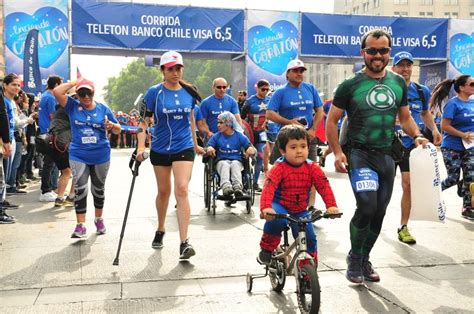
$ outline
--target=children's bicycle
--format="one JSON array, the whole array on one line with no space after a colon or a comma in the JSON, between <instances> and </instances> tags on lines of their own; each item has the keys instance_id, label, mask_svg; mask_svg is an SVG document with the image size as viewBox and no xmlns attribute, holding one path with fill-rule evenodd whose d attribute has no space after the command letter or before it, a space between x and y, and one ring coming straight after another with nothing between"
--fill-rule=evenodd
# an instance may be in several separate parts
<instances>
[{"instance_id":1,"label":"children's bicycle","mask_svg":"<svg viewBox=\"0 0 474 314\"><path fill-rule=\"evenodd\" d=\"M272 255L271 261L269 265L265 265L265 275L253 275L248 273L246 278L247 284L247 291L251 292L253 284L253 279L269 276L273 290L280 293L284 287L287 275L294 275L296 280L296 291L299 308L302 313L318 313L320 306L320 289L319 280L317 274L317 266L314 261L312 256L307 253L306 231L305 230L307 224L312 223L323 218L339 218L343 213L334 214L324 213L319 210L313 212L310 218L294 218L288 214L272 214L277 219L287 219L288 223L283 235L283 242ZM289 223L294 223L298 225L298 236L290 246L288 239Z\"/></svg>"}]
</instances>

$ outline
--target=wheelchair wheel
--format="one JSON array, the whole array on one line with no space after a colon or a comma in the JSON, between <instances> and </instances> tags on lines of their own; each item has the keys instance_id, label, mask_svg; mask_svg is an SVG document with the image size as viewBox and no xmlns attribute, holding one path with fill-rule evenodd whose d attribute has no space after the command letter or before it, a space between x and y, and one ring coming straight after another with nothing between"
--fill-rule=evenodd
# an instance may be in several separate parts
<instances>
[{"instance_id":1,"label":"wheelchair wheel","mask_svg":"<svg viewBox=\"0 0 474 314\"><path fill-rule=\"evenodd\" d=\"M272 265L273 263L272 268L274 267L275 268L269 271L269 276L272 287L275 292L280 292L283 290L286 280L286 275L285 266L283 262L279 260L274 259Z\"/></svg>"},{"instance_id":2,"label":"wheelchair wheel","mask_svg":"<svg viewBox=\"0 0 474 314\"><path fill-rule=\"evenodd\" d=\"M296 283L296 291L299 309L300 309L301 313L318 313L320 306L320 287L318 278L317 273L315 267L313 263L309 263L300 267L296 267L297 271L295 275Z\"/></svg>"},{"instance_id":3,"label":"wheelchair wheel","mask_svg":"<svg viewBox=\"0 0 474 314\"><path fill-rule=\"evenodd\" d=\"M211 173L210 175L210 170L208 164L205 164L204 173L204 200L207 211L210 211L211 191L210 186L211 184L210 179Z\"/></svg>"}]
</instances>

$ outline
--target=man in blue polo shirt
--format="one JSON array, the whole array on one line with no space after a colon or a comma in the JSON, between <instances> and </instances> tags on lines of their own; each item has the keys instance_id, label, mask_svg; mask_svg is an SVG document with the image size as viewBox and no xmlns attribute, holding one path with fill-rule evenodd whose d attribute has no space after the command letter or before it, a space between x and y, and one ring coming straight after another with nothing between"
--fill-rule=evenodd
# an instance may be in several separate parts
<instances>
[{"instance_id":1,"label":"man in blue polo shirt","mask_svg":"<svg viewBox=\"0 0 474 314\"><path fill-rule=\"evenodd\" d=\"M209 96L202 101L200 107L201 112L204 119L205 119L209 129L208 135L209 139L213 134L218 132L217 125L217 119L218 115L225 111L228 111L234 114L239 124L242 125L239 108L237 103L235 99L230 95L226 94L226 90L228 86L227 81L223 78L216 78L213 82L212 88L215 94Z\"/></svg>"},{"instance_id":2,"label":"man in blue polo shirt","mask_svg":"<svg viewBox=\"0 0 474 314\"><path fill-rule=\"evenodd\" d=\"M304 82L304 73L307 69L301 60L295 59L288 63L286 72L287 84L276 90L270 100L266 113L267 119L284 126L290 124L298 124L304 126L307 130L311 140L309 155L309 159L316 161L317 155L317 139L315 133L323 117L323 110L322 103L316 88L311 84ZM309 207L314 206L314 189L312 189ZM274 145L274 149L278 150L278 145Z\"/></svg>"},{"instance_id":3,"label":"man in blue polo shirt","mask_svg":"<svg viewBox=\"0 0 474 314\"><path fill-rule=\"evenodd\" d=\"M425 86L411 81L411 77L413 68L413 57L410 52L402 51L394 55L393 62L392 71L402 76L405 80L408 90L408 102L411 115L421 131L427 129L431 132L433 139L433 143L438 146L441 142L442 138L434 122L434 120L429 110L430 90ZM396 130L400 133L403 144L405 148L405 152L401 161L396 164L400 169L402 180L401 217L401 225L398 231L398 237L401 242L409 244L415 244L416 240L410 233L407 226L410 214L411 206L410 174L409 163L409 158L410 152L415 146L413 139L402 131L400 125L396 125Z\"/></svg>"}]
</instances>

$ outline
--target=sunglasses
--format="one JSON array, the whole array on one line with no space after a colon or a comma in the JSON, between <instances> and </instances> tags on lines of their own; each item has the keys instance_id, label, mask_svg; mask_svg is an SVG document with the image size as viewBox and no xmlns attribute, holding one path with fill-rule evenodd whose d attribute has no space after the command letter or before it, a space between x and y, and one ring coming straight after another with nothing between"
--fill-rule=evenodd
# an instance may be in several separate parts
<instances>
[{"instance_id":1,"label":"sunglasses","mask_svg":"<svg viewBox=\"0 0 474 314\"><path fill-rule=\"evenodd\" d=\"M303 68L295 68L297 69L292 69L289 71L296 73L304 73L306 70Z\"/></svg>"},{"instance_id":2,"label":"sunglasses","mask_svg":"<svg viewBox=\"0 0 474 314\"><path fill-rule=\"evenodd\" d=\"M228 87L226 86L215 86L215 88L220 89L225 89Z\"/></svg>"},{"instance_id":3,"label":"sunglasses","mask_svg":"<svg viewBox=\"0 0 474 314\"><path fill-rule=\"evenodd\" d=\"M87 96L90 98L92 98L94 96L94 92L88 89L82 88L83 89L79 89L76 93L79 97L84 98Z\"/></svg>"},{"instance_id":4,"label":"sunglasses","mask_svg":"<svg viewBox=\"0 0 474 314\"><path fill-rule=\"evenodd\" d=\"M261 88L260 90L264 92L270 91L269 90L269 88Z\"/></svg>"},{"instance_id":5,"label":"sunglasses","mask_svg":"<svg viewBox=\"0 0 474 314\"><path fill-rule=\"evenodd\" d=\"M370 55L375 55L378 53L380 53L382 55L388 54L391 50L391 48L387 47L382 48L378 48L368 47L363 49L365 53L369 54Z\"/></svg>"}]
</instances>

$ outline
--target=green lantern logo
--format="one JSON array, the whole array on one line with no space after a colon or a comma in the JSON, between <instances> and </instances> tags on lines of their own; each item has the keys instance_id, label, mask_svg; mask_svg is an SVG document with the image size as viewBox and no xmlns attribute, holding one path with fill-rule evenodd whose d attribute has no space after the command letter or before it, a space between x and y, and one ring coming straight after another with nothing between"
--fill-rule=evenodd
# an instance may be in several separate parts
<instances>
[{"instance_id":1,"label":"green lantern logo","mask_svg":"<svg viewBox=\"0 0 474 314\"><path fill-rule=\"evenodd\" d=\"M390 88L385 85L377 85L372 87L367 94L366 99L367 104L372 108L381 111L385 111L391 109L396 103L396 97L394 92Z\"/></svg>"}]
</instances>

